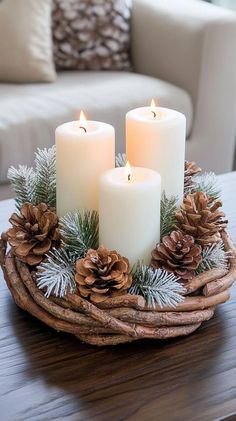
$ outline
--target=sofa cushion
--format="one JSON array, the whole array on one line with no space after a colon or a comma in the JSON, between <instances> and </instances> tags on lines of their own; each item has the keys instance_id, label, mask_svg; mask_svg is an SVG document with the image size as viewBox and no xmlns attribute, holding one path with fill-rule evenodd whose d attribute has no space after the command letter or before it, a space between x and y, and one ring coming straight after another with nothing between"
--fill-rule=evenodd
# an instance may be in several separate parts
<instances>
[{"instance_id":1,"label":"sofa cushion","mask_svg":"<svg viewBox=\"0 0 236 421\"><path fill-rule=\"evenodd\" d=\"M58 69L101 70L127 70L131 68L130 59L130 28L131 0L112 0L106 1L102 0L53 0L53 11L52 15L55 65Z\"/></svg>"},{"instance_id":2,"label":"sofa cushion","mask_svg":"<svg viewBox=\"0 0 236 421\"><path fill-rule=\"evenodd\" d=\"M54 130L59 124L77 118L80 110L84 110L88 118L108 122L116 128L116 151L125 151L125 114L130 109L149 104L152 97L159 101L160 105L175 109L184 113L187 119L187 133L190 133L192 122L192 106L190 96L184 91L166 82L147 76L126 72L60 72L56 82L52 84L28 84L22 85L0 84L0 180L5 181L9 165L27 164L32 165L34 153L37 147L48 147L54 143Z\"/></svg>"},{"instance_id":3,"label":"sofa cushion","mask_svg":"<svg viewBox=\"0 0 236 421\"><path fill-rule=\"evenodd\" d=\"M50 82L55 80L56 76L53 60L52 48L51 19L51 0L8 0L0 2L0 81L27 83L28 82Z\"/></svg>"}]
</instances>

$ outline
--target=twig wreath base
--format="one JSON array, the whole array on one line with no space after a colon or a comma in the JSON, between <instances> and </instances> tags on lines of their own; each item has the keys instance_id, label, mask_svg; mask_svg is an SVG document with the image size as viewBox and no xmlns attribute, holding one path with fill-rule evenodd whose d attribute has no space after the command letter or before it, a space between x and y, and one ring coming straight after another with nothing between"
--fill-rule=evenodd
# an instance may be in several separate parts
<instances>
[{"instance_id":1,"label":"twig wreath base","mask_svg":"<svg viewBox=\"0 0 236 421\"><path fill-rule=\"evenodd\" d=\"M230 252L228 269L212 269L204 272L185 283L185 297L183 301L177 304L175 308L171 307L158 307L151 309L147 305L146 300L142 296L128 294L108 299L102 303L95 305L76 294L68 294L63 298L45 297L44 293L37 287L35 280L35 273L30 271L28 266L20 261L7 250L7 240L3 233L0 243L0 262L7 285L15 301L18 306L57 331L71 333L82 341L92 345L103 346L130 342L141 339L158 339L162 340L190 334L200 327L201 323L213 317L216 305L226 302L230 297L230 288L236 278L236 249L226 232L222 231L221 235L226 252Z\"/></svg>"}]
</instances>

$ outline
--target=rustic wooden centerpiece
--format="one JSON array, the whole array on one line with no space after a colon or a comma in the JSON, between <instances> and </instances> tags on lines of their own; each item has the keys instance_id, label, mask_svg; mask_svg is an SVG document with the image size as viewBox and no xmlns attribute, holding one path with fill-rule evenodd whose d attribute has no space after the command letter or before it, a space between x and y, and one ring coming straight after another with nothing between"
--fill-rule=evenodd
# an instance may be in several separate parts
<instances>
[{"instance_id":1,"label":"rustic wooden centerpiece","mask_svg":"<svg viewBox=\"0 0 236 421\"><path fill-rule=\"evenodd\" d=\"M196 330L203 322L213 317L216 306L230 299L230 288L236 278L236 250L227 233L224 215L219 209L221 203L203 182L203 191L199 191L200 180L196 178L199 171L195 165L186 163L185 179L186 195L181 209L174 209L168 219L164 211L165 207L170 212L170 203L162 203L162 241L156 247L152 254L152 262L150 267L140 264L136 269L132 269L127 259L115 251L111 251L97 245L97 220L95 214L77 215L76 220L81 231L78 243L74 242L71 218L59 221L53 209L55 198L55 182L50 191L40 190L40 203L30 190L30 196L19 195L19 188L16 203L19 210L9 218L12 226L7 232L2 234L0 245L0 261L6 282L17 305L47 325L59 331L70 333L92 345L112 345L129 342L140 339L166 339L189 334ZM10 178L14 187L19 186L19 170L11 169ZM54 172L55 157L52 152L52 162L47 162L49 170ZM36 180L32 188L36 192Z\"/></svg>"}]
</instances>

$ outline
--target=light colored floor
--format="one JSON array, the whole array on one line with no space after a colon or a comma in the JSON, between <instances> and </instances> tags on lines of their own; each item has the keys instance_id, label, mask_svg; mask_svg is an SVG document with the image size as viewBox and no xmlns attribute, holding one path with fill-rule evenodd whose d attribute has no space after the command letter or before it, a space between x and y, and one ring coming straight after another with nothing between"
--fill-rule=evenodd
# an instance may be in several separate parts
<instances>
[{"instance_id":1,"label":"light colored floor","mask_svg":"<svg viewBox=\"0 0 236 421\"><path fill-rule=\"evenodd\" d=\"M11 189L9 185L0 185L0 200L3 200L11 198L14 196L13 191L12 193Z\"/></svg>"}]
</instances>

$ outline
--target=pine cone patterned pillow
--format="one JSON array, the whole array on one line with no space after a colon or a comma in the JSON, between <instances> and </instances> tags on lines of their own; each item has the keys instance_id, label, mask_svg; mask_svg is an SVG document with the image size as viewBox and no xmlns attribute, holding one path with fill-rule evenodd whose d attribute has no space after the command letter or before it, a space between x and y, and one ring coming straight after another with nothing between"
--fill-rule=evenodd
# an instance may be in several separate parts
<instances>
[{"instance_id":1,"label":"pine cone patterned pillow","mask_svg":"<svg viewBox=\"0 0 236 421\"><path fill-rule=\"evenodd\" d=\"M54 48L54 60L57 69L84 70L130 70L131 66L129 53L130 49L130 26L131 0L53 0L53 12L52 17Z\"/></svg>"}]
</instances>

